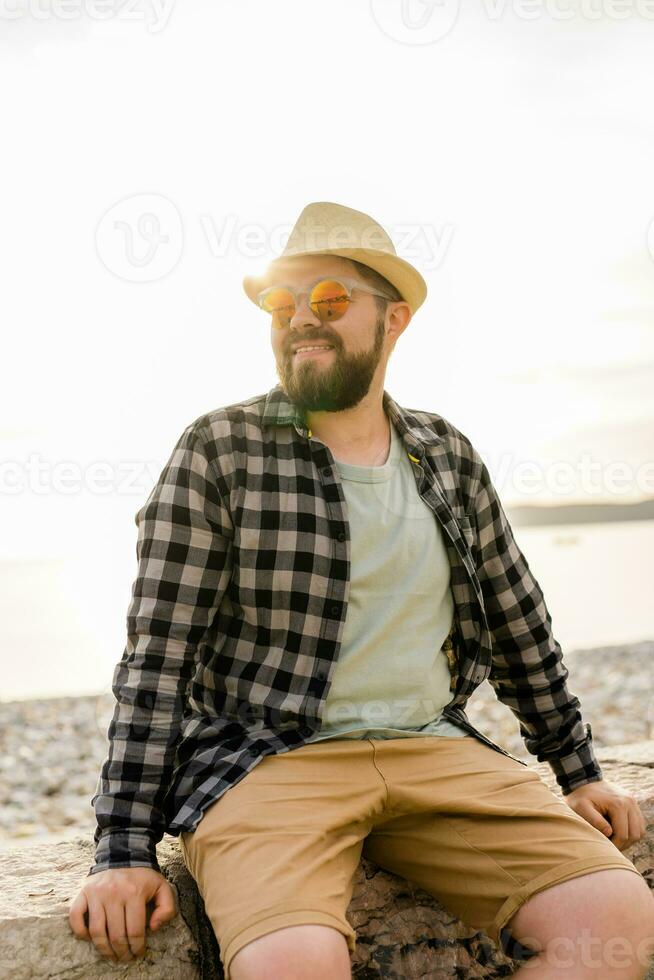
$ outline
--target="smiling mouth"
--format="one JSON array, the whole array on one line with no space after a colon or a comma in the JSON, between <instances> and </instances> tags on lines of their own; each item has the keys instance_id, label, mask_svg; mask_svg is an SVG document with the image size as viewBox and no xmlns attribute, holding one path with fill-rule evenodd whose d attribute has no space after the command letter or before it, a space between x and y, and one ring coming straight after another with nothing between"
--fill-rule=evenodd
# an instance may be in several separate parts
<instances>
[{"instance_id":1,"label":"smiling mouth","mask_svg":"<svg viewBox=\"0 0 654 980\"><path fill-rule=\"evenodd\" d=\"M292 357L302 359L312 356L315 356L324 354L335 349L334 347L330 346L329 347L319 348L315 348L303 351L294 352Z\"/></svg>"}]
</instances>

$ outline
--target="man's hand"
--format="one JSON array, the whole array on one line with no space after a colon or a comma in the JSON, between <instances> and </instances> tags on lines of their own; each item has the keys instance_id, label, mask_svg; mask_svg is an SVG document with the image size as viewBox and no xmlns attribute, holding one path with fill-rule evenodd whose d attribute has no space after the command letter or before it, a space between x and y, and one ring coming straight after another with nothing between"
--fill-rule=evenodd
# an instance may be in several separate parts
<instances>
[{"instance_id":1,"label":"man's hand","mask_svg":"<svg viewBox=\"0 0 654 980\"><path fill-rule=\"evenodd\" d=\"M69 921L75 937L92 941L101 954L114 962L128 962L145 955L146 907L151 902L155 906L148 925L153 932L178 914L173 888L161 873L146 867L106 869L89 876L69 907Z\"/></svg>"},{"instance_id":2,"label":"man's hand","mask_svg":"<svg viewBox=\"0 0 654 980\"><path fill-rule=\"evenodd\" d=\"M643 837L646 831L646 825L644 817L636 799L605 780L601 780L582 785L563 797L564 801L579 815L609 838L620 851L625 850Z\"/></svg>"}]
</instances>

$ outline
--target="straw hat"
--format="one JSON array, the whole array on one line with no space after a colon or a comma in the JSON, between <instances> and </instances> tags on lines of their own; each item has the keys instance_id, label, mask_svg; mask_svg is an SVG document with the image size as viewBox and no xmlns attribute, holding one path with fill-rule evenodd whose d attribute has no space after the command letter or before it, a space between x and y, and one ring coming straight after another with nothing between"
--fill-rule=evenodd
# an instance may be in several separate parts
<instances>
[{"instance_id":1,"label":"straw hat","mask_svg":"<svg viewBox=\"0 0 654 980\"><path fill-rule=\"evenodd\" d=\"M312 202L305 207L297 220L282 254L270 263L265 272L258 276L246 276L243 281L244 290L252 302L258 305L257 297L260 291L270 285L276 265L289 258L306 255L333 255L356 260L375 270L395 286L414 314L426 299L427 285L421 274L407 261L397 256L393 242L381 225L362 212L331 202Z\"/></svg>"}]
</instances>

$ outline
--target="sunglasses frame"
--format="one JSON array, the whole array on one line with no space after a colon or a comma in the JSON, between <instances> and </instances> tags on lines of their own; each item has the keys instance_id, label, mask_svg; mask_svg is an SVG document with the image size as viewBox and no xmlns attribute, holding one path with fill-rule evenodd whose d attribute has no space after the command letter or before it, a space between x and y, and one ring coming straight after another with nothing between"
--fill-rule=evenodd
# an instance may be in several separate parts
<instances>
[{"instance_id":1,"label":"sunglasses frame","mask_svg":"<svg viewBox=\"0 0 654 980\"><path fill-rule=\"evenodd\" d=\"M283 329L281 325L275 324L275 311L264 310L263 305L266 296L273 290L284 289L292 294L296 312L298 305L298 299L308 294L320 283L326 281L337 282L345 287L348 305L352 300L352 292L356 290L362 291L372 295L382 297L392 302L396 301L391 296L364 284L353 278L337 276L328 276L322 275L311 283L309 287L299 291L290 286L283 284L270 286L260 292L257 297L259 307L272 318L274 326L278 329Z\"/></svg>"}]
</instances>

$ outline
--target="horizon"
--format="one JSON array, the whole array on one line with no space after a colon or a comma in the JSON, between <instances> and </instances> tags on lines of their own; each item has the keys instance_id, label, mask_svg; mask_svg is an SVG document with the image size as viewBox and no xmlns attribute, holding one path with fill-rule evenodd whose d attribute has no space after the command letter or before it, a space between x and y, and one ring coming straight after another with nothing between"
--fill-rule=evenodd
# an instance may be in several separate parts
<instances>
[{"instance_id":1,"label":"horizon","mask_svg":"<svg viewBox=\"0 0 654 980\"><path fill-rule=\"evenodd\" d=\"M479 450L506 510L585 506L608 516L654 497L654 153L650 89L654 24L626 2L617 16L570 0L566 19L532 0L493 5L433 4L423 26L401 18L411 4L333 0L324 27L338 42L338 58L324 73L316 65L316 9L285 0L269 5L195 3L151 5L92 13L95 4L17 1L2 21L0 79L14 95L2 105L5 141L0 258L4 269L5 372L0 419L0 555L6 580L1 596L3 657L22 675L6 685L82 685L106 676L120 655L135 564L135 519L185 426L205 412L264 393L278 383L267 320L245 295L241 281L279 255L299 214L310 201L334 201L371 215L427 281L428 294L388 361L385 385L398 404L440 414ZM654 522L605 520L584 524L577 545L556 544L550 526L519 527L529 563L544 583L565 643L600 636L633 638L648 632L652 572L645 555ZM282 22L291 57L284 59L270 42ZM588 586L583 612L569 598Z\"/></svg>"}]
</instances>

